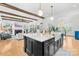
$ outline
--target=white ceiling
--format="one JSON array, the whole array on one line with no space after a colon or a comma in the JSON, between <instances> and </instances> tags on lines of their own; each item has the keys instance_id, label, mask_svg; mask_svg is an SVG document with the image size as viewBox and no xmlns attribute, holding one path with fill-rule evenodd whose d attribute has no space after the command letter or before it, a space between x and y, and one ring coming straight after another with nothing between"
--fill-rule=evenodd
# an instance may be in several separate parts
<instances>
[{"instance_id":1,"label":"white ceiling","mask_svg":"<svg viewBox=\"0 0 79 59\"><path fill-rule=\"evenodd\" d=\"M54 7L53 8L53 12L55 16L61 14L66 13L70 13L68 12L74 11L78 9L79 9L79 4L77 3L56 3L52 4L48 3L42 3L41 5L43 6L41 7L44 13L44 16L47 17L48 16L49 18L51 11L50 12L51 8L50 6L53 5ZM39 7L39 3L9 3L12 5L19 7L23 9L37 14L38 9Z\"/></svg>"},{"instance_id":2,"label":"white ceiling","mask_svg":"<svg viewBox=\"0 0 79 59\"><path fill-rule=\"evenodd\" d=\"M52 4L48 3L42 3L41 5L43 6L41 7L44 13L43 17L44 16L45 17L49 17L51 12L50 9L51 11L51 7L49 6L53 5L54 6L53 9L53 16L57 16L66 14L70 12L75 11L78 9L79 9L79 4L77 3L56 3ZM39 3L8 3L10 4L25 10L33 13L37 14L39 7ZM12 10L13 11L9 11L9 12L17 14L17 12L15 12ZM24 15L26 14L18 13ZM2 10L1 7L0 10ZM7 10L9 9L4 9Z\"/></svg>"}]
</instances>

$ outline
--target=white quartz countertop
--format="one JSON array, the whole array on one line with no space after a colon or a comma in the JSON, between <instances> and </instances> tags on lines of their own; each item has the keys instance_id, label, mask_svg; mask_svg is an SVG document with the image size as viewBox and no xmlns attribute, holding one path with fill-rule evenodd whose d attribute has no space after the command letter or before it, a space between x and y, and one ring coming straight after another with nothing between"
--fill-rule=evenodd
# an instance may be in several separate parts
<instances>
[{"instance_id":1,"label":"white quartz countertop","mask_svg":"<svg viewBox=\"0 0 79 59\"><path fill-rule=\"evenodd\" d=\"M43 35L39 33L31 33L27 34L24 34L24 36L26 36L38 41L43 42L52 38L53 38L60 36L61 33L56 33L54 36L50 34L48 35ZM57 38L57 39L58 39L59 38Z\"/></svg>"}]
</instances>

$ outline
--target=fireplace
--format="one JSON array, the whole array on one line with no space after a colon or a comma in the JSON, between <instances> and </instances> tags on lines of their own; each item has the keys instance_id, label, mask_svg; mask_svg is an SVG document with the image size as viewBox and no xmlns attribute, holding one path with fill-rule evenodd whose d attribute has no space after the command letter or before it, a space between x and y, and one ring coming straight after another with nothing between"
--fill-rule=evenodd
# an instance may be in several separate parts
<instances>
[{"instance_id":1,"label":"fireplace","mask_svg":"<svg viewBox=\"0 0 79 59\"><path fill-rule=\"evenodd\" d=\"M15 35L19 33L22 33L22 30L15 30Z\"/></svg>"}]
</instances>

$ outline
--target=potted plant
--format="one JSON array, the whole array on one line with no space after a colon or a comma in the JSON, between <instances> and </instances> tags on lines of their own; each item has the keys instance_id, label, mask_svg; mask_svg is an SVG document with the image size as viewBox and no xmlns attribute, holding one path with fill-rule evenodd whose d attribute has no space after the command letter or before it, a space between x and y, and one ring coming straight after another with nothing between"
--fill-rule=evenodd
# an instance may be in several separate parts
<instances>
[{"instance_id":1,"label":"potted plant","mask_svg":"<svg viewBox=\"0 0 79 59\"><path fill-rule=\"evenodd\" d=\"M65 37L66 36L68 31L69 33L71 30L71 28L69 27L63 27Z\"/></svg>"}]
</instances>

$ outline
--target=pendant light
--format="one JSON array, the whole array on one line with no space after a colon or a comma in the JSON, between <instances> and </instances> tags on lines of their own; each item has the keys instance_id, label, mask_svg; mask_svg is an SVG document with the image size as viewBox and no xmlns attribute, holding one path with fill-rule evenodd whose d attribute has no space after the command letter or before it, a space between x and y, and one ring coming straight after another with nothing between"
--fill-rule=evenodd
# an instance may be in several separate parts
<instances>
[{"instance_id":1,"label":"pendant light","mask_svg":"<svg viewBox=\"0 0 79 59\"><path fill-rule=\"evenodd\" d=\"M54 19L53 14L53 6L51 6L51 13L50 20L53 20Z\"/></svg>"},{"instance_id":2,"label":"pendant light","mask_svg":"<svg viewBox=\"0 0 79 59\"><path fill-rule=\"evenodd\" d=\"M38 15L41 16L43 16L43 12L41 8L41 2L39 5Z\"/></svg>"}]
</instances>

